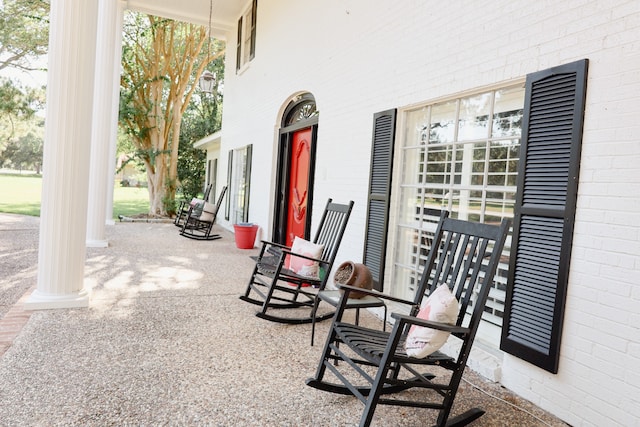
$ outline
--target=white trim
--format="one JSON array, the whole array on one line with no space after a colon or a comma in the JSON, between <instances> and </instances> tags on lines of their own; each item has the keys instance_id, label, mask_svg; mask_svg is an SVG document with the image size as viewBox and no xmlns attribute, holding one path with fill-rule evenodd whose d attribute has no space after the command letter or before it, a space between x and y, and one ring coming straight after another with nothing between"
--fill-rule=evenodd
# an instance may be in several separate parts
<instances>
[{"instance_id":1,"label":"white trim","mask_svg":"<svg viewBox=\"0 0 640 427\"><path fill-rule=\"evenodd\" d=\"M28 297L24 304L24 309L29 310L56 309L75 308L85 308L89 306L90 296L91 290L85 287L76 293L57 295L50 294L42 292L37 289Z\"/></svg>"},{"instance_id":2,"label":"white trim","mask_svg":"<svg viewBox=\"0 0 640 427\"><path fill-rule=\"evenodd\" d=\"M200 149L204 149L213 148L217 145L219 147L222 137L222 131L219 131L204 137L194 143L193 144L193 148Z\"/></svg>"}]
</instances>

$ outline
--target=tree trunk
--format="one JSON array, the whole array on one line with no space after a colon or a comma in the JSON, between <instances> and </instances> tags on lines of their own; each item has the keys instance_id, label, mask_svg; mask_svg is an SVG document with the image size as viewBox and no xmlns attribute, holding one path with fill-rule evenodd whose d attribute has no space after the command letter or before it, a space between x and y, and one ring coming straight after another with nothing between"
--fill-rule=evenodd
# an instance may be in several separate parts
<instances>
[{"instance_id":1,"label":"tree trunk","mask_svg":"<svg viewBox=\"0 0 640 427\"><path fill-rule=\"evenodd\" d=\"M172 203L174 199L177 186L177 169L179 140L182 116L197 85L197 81L207 64L200 56L208 36L205 27L188 24L182 24L148 15L150 31L141 36L148 44L132 42L124 51L129 53L130 62L122 61L127 78L120 80L123 86L131 95L129 115L124 115L126 127L133 129L134 143L139 150L146 166L149 196L149 214L166 216L173 208ZM134 25L135 31L140 28ZM215 55L222 55L223 51Z\"/></svg>"}]
</instances>

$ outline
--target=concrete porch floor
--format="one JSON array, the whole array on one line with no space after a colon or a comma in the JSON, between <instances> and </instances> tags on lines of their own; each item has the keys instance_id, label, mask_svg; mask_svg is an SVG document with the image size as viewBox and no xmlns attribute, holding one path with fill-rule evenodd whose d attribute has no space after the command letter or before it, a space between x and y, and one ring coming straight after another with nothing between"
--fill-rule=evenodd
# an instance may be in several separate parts
<instances>
[{"instance_id":1,"label":"concrete porch floor","mask_svg":"<svg viewBox=\"0 0 640 427\"><path fill-rule=\"evenodd\" d=\"M303 381L314 373L330 321L318 323L315 347L309 345L311 325L279 325L254 317L257 307L240 300L253 265L248 256L258 251L236 249L232 234L216 226L223 238L216 241L193 241L180 236L176 227L166 223L120 223L107 227L108 248L88 248L84 280L93 289L89 309L23 311L21 300L35 288L39 219L0 213L0 426L105 425L318 426L357 426L363 407L355 398L324 393L307 387ZM565 426L563 422L467 369L453 411L454 415L476 405L488 411L473 426ZM434 424L435 412L426 410L381 406L376 410L373 426L420 426ZM360 320L374 324L380 320L366 312Z\"/></svg>"}]
</instances>

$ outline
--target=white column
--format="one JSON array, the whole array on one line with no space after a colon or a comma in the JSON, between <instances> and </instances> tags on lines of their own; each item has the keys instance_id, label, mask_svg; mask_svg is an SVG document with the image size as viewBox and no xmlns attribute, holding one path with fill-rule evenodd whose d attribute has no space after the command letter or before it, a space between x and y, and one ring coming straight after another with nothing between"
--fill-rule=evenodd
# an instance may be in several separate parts
<instances>
[{"instance_id":1,"label":"white column","mask_svg":"<svg viewBox=\"0 0 640 427\"><path fill-rule=\"evenodd\" d=\"M48 58L47 110L45 132L37 287L24 304L29 309L87 307L89 302L89 292L84 286L85 247L93 92L95 60L95 49L98 0L52 0L50 7L50 36Z\"/></svg>"},{"instance_id":2,"label":"white column","mask_svg":"<svg viewBox=\"0 0 640 427\"><path fill-rule=\"evenodd\" d=\"M91 247L108 247L108 242L105 235L105 225L112 220L113 194L119 99L119 85L122 39L122 18L125 6L122 2L110 0L99 0L98 29L96 56L96 63L91 150L87 228L86 246Z\"/></svg>"}]
</instances>

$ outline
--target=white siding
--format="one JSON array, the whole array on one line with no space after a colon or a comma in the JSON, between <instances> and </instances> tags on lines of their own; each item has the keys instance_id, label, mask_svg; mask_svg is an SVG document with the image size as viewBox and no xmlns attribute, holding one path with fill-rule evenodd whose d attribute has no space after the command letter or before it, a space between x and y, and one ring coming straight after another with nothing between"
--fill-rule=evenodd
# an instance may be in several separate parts
<instances>
[{"instance_id":1,"label":"white siding","mask_svg":"<svg viewBox=\"0 0 640 427\"><path fill-rule=\"evenodd\" d=\"M270 231L279 115L284 105L293 94L308 90L315 96L320 113L314 208L319 213L329 196L338 201L355 200L354 212L337 260L362 260L373 113L523 78L528 73L585 58L590 60L577 215L559 374L552 375L506 354L503 359L502 382L511 389L573 425L640 425L640 126L640 1L618 1L439 1L327 0L320 2L292 0L259 0L256 56L242 75L236 75L234 49L228 50L219 181L225 181L227 150L254 143L249 220ZM229 33L228 46L235 46L235 33Z\"/></svg>"}]
</instances>

